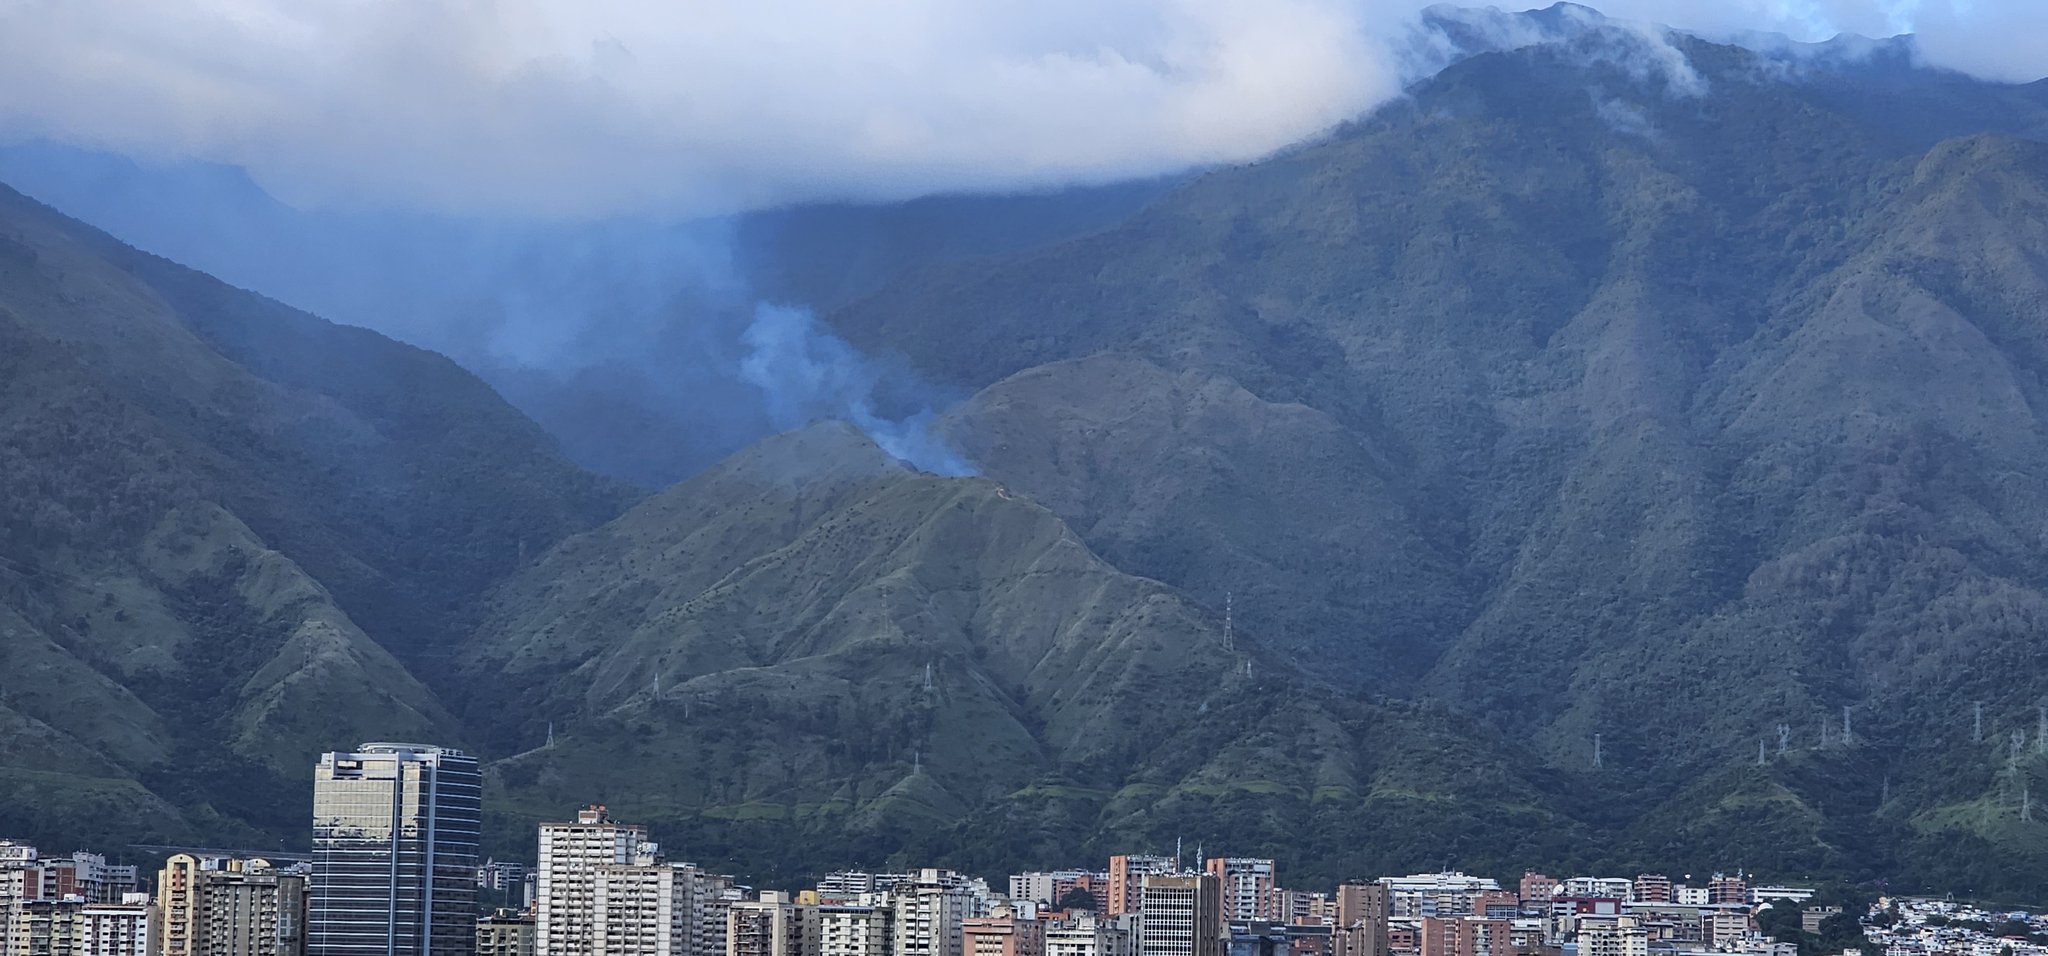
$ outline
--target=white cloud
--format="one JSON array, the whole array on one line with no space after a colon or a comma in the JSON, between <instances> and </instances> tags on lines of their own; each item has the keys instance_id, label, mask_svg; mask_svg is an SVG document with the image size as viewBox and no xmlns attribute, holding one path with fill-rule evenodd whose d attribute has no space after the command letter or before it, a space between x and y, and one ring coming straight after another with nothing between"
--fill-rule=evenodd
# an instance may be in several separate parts
<instances>
[{"instance_id":1,"label":"white cloud","mask_svg":"<svg viewBox=\"0 0 2048 956\"><path fill-rule=\"evenodd\" d=\"M819 198L889 198L947 189L996 188L1099 180L1259 156L1367 109L1398 91L1396 40L1421 4L1412 0L215 0L0 0L0 131L159 157L194 158L245 166L275 193L302 202L367 202L525 216L708 213ZM1608 13L1709 30L1773 29L1808 37L1844 28L1879 34L1917 22L1935 62L2012 79L2042 72L2048 8L2038 0L1614 0Z\"/></svg>"}]
</instances>

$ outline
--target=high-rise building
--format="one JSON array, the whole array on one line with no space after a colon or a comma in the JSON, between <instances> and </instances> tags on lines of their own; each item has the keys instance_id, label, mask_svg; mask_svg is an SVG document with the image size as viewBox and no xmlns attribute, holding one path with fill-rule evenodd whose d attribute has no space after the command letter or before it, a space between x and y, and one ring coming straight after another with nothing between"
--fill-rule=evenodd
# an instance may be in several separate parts
<instances>
[{"instance_id":1,"label":"high-rise building","mask_svg":"<svg viewBox=\"0 0 2048 956\"><path fill-rule=\"evenodd\" d=\"M305 952L306 876L302 870L278 869L263 859L202 858L188 853L170 856L157 878L161 956L300 956Z\"/></svg>"},{"instance_id":2,"label":"high-rise building","mask_svg":"<svg viewBox=\"0 0 2048 956\"><path fill-rule=\"evenodd\" d=\"M114 902L89 901L74 893L61 898L15 898L0 909L0 953L9 956L154 956L157 947L148 894L131 893Z\"/></svg>"},{"instance_id":3,"label":"high-rise building","mask_svg":"<svg viewBox=\"0 0 2048 956\"><path fill-rule=\"evenodd\" d=\"M717 956L724 951L730 908L740 896L729 877L706 873L692 864L664 862L649 853L628 864L602 866L595 870L593 952L599 956ZM554 951L543 947L542 952L551 956Z\"/></svg>"},{"instance_id":4,"label":"high-rise building","mask_svg":"<svg viewBox=\"0 0 2048 956\"><path fill-rule=\"evenodd\" d=\"M1446 918L1423 917L1419 936L1421 956L1513 956L1514 951L1510 937L1511 920L1471 916Z\"/></svg>"},{"instance_id":5,"label":"high-rise building","mask_svg":"<svg viewBox=\"0 0 2048 956\"><path fill-rule=\"evenodd\" d=\"M725 956L817 956L819 942L816 906L794 902L787 892L763 891L756 900L733 902L728 910L724 952Z\"/></svg>"},{"instance_id":6,"label":"high-rise building","mask_svg":"<svg viewBox=\"0 0 2048 956\"><path fill-rule=\"evenodd\" d=\"M590 956L598 951L601 938L596 935L597 917L595 898L598 868L633 864L641 856L653 856L659 847L649 842L645 826L614 823L604 806L594 805L580 809L574 822L540 824L538 840L537 891L535 910L535 942L538 950L551 956Z\"/></svg>"},{"instance_id":7,"label":"high-rise building","mask_svg":"<svg viewBox=\"0 0 2048 956\"><path fill-rule=\"evenodd\" d=\"M1138 912L1143 878L1149 875L1169 875L1176 871L1174 860L1165 857L1137 855L1121 855L1109 857L1107 914L1112 916L1128 912Z\"/></svg>"},{"instance_id":8,"label":"high-rise building","mask_svg":"<svg viewBox=\"0 0 2048 956\"><path fill-rule=\"evenodd\" d=\"M1639 875L1634 879L1631 890L1630 901L1635 903L1652 904L1670 903L1673 899L1673 883L1666 875L1645 873Z\"/></svg>"},{"instance_id":9,"label":"high-rise building","mask_svg":"<svg viewBox=\"0 0 2048 956\"><path fill-rule=\"evenodd\" d=\"M922 869L911 879L889 888L888 898L894 911L893 956L962 956L964 920L987 913L986 894L977 891L975 883L962 875L948 870Z\"/></svg>"},{"instance_id":10,"label":"high-rise building","mask_svg":"<svg viewBox=\"0 0 2048 956\"><path fill-rule=\"evenodd\" d=\"M313 858L308 890L307 951L310 956L469 956L475 944L474 901L481 802L478 760L459 750L419 744L364 743L356 751L324 754L315 768Z\"/></svg>"},{"instance_id":11,"label":"high-rise building","mask_svg":"<svg viewBox=\"0 0 2048 956\"><path fill-rule=\"evenodd\" d=\"M475 953L479 956L536 956L536 930L533 916L514 909L501 908L488 915L477 919Z\"/></svg>"},{"instance_id":12,"label":"high-rise building","mask_svg":"<svg viewBox=\"0 0 2048 956\"><path fill-rule=\"evenodd\" d=\"M1518 897L1523 904L1525 911L1540 911L1537 907L1546 908L1559 889L1559 882L1554 878L1534 872L1526 872L1520 881Z\"/></svg>"},{"instance_id":13,"label":"high-rise building","mask_svg":"<svg viewBox=\"0 0 2048 956\"><path fill-rule=\"evenodd\" d=\"M1286 918L1281 909L1276 877L1276 862L1270 859L1242 858L1213 858L1206 861L1206 871L1219 880L1223 903L1223 917L1226 922L1281 921Z\"/></svg>"},{"instance_id":14,"label":"high-rise building","mask_svg":"<svg viewBox=\"0 0 2048 956\"><path fill-rule=\"evenodd\" d=\"M1180 875L1148 875L1143 878L1140 890L1141 935L1140 956L1222 956L1225 938L1220 883L1211 873Z\"/></svg>"},{"instance_id":15,"label":"high-rise building","mask_svg":"<svg viewBox=\"0 0 2048 956\"><path fill-rule=\"evenodd\" d=\"M963 956L1045 956L1045 922L1034 918L1026 918L1007 905L997 905L989 916L969 917L963 921Z\"/></svg>"},{"instance_id":16,"label":"high-rise building","mask_svg":"<svg viewBox=\"0 0 2048 956\"><path fill-rule=\"evenodd\" d=\"M1135 913L1127 913L1112 917L1085 914L1049 923L1045 930L1045 956L1138 956L1139 916Z\"/></svg>"},{"instance_id":17,"label":"high-rise building","mask_svg":"<svg viewBox=\"0 0 2048 956\"><path fill-rule=\"evenodd\" d=\"M1388 956L1388 913L1386 888L1378 883L1345 883L1337 888L1333 937L1333 956Z\"/></svg>"},{"instance_id":18,"label":"high-rise building","mask_svg":"<svg viewBox=\"0 0 2048 956\"><path fill-rule=\"evenodd\" d=\"M1740 874L1731 876L1717 873L1711 879L1707 887L1707 901L1709 905L1736 904L1746 904L1750 902L1746 881Z\"/></svg>"},{"instance_id":19,"label":"high-rise building","mask_svg":"<svg viewBox=\"0 0 2048 956\"><path fill-rule=\"evenodd\" d=\"M856 904L825 904L818 907L816 913L818 928L818 956L891 956L893 949L894 914L892 907Z\"/></svg>"},{"instance_id":20,"label":"high-rise building","mask_svg":"<svg viewBox=\"0 0 2048 956\"><path fill-rule=\"evenodd\" d=\"M1638 921L1631 917L1624 916L1614 919L1584 922L1577 933L1578 951L1582 956L1648 956L1648 934Z\"/></svg>"}]
</instances>

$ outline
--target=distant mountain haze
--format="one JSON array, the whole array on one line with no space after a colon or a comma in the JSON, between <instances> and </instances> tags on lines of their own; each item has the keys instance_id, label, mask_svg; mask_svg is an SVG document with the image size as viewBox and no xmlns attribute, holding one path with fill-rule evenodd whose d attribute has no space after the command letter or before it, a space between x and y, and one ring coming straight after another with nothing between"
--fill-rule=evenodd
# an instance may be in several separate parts
<instances>
[{"instance_id":1,"label":"distant mountain haze","mask_svg":"<svg viewBox=\"0 0 2048 956\"><path fill-rule=\"evenodd\" d=\"M422 232L413 270L351 256L401 219L293 212L228 177L163 202L275 236L346 252L337 274L405 278L365 295L295 270L316 259L185 240L250 286L304 289L358 322L416 290L431 306L380 330L464 342L464 322L433 313L522 269L529 282L478 306L480 340L536 347L441 355L322 319L147 254L17 193L0 198L0 829L52 843L196 842L262 845L303 839L306 764L337 742L418 737L475 748L487 760L486 840L500 857L527 853L534 821L603 801L702 861L777 882L843 864L941 863L992 873L1188 839L1274 857L1303 884L1416 867L1733 870L2032 899L2047 894L2048 833L2020 811L2048 767L2038 735L2048 678L2037 661L2048 609L2048 338L2048 84L2010 85L1928 68L1910 41L1710 43L1562 6L1530 15L1433 9L1432 73L1390 104L1264 159L1160 179L1039 194L789 209L721 222L510 233L494 248L481 227ZM185 174L65 165L23 146L0 163L80 202L93 168L129 189ZM170 242L175 216L92 209ZM616 299L583 301L588 278L609 273ZM477 273L435 275L474 254Z\"/></svg>"}]
</instances>

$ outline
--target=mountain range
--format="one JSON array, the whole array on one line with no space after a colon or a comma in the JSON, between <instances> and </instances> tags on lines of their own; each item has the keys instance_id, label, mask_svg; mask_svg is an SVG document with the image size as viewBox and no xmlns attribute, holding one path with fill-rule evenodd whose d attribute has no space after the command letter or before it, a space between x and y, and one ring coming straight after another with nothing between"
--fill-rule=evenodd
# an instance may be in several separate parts
<instances>
[{"instance_id":1,"label":"mountain range","mask_svg":"<svg viewBox=\"0 0 2048 956\"><path fill-rule=\"evenodd\" d=\"M752 443L714 464L646 454L675 408L602 430L564 423L619 418L618 395L542 427L452 360L307 314L149 255L11 191L0 195L0 674L0 829L52 841L292 843L301 833L311 755L363 739L420 737L472 746L489 760L487 836L501 857L528 852L532 822L602 801L696 859L771 881L845 864L940 861L991 873L1188 840L1279 858L1292 883L1454 863L1474 871L1748 869L2038 900L2048 825L2030 820L2031 784L2048 770L2048 679L2039 665L2048 565L2048 83L1997 85L1914 66L1910 41L1723 44L1558 7L1519 17L1436 8L1444 65L1391 105L1260 163L1069 197L925 200L914 209L792 211L757 220L755 240L782 257L758 285L813 304L832 333L959 399L931 427L976 474L937 476L893 458L856 427L825 420ZM878 222L903 239L878 249L858 240ZM579 399L553 385L524 407Z\"/></svg>"}]
</instances>

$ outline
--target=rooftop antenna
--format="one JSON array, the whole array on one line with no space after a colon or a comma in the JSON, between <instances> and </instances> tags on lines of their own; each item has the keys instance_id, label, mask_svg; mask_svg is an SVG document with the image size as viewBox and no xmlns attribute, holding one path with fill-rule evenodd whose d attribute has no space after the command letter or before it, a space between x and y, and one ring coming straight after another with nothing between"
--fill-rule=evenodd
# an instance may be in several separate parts
<instances>
[{"instance_id":1,"label":"rooftop antenna","mask_svg":"<svg viewBox=\"0 0 2048 956\"><path fill-rule=\"evenodd\" d=\"M1789 742L1791 730L1789 724L1781 723L1777 725L1778 745L1778 752L1781 756L1789 751Z\"/></svg>"},{"instance_id":2,"label":"rooftop antenna","mask_svg":"<svg viewBox=\"0 0 2048 956\"><path fill-rule=\"evenodd\" d=\"M1603 764L1602 753L1602 743L1601 734L1595 733L1593 736L1593 768L1597 770L1602 768Z\"/></svg>"},{"instance_id":3,"label":"rooftop antenna","mask_svg":"<svg viewBox=\"0 0 2048 956\"><path fill-rule=\"evenodd\" d=\"M1182 868L1182 850L1183 846L1181 837L1177 834L1174 862L1175 860L1175 870L1179 872Z\"/></svg>"},{"instance_id":4,"label":"rooftop antenna","mask_svg":"<svg viewBox=\"0 0 2048 956\"><path fill-rule=\"evenodd\" d=\"M1983 703L1979 701L1974 704L1973 743L1981 743L1983 738Z\"/></svg>"}]
</instances>

